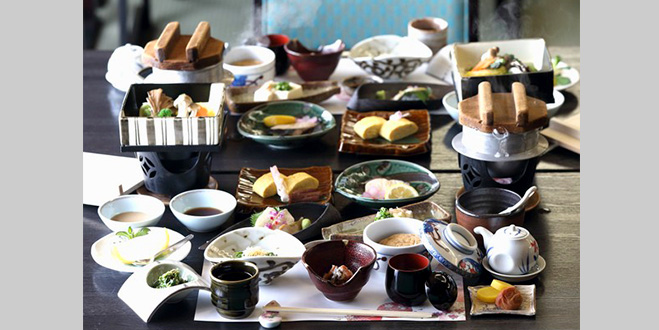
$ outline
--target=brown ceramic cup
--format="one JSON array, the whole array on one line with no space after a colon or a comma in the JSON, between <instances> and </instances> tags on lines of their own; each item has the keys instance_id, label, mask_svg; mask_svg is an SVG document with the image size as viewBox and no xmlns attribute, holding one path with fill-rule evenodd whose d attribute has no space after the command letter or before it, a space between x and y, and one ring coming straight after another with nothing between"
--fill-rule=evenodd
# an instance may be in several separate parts
<instances>
[{"instance_id":1,"label":"brown ceramic cup","mask_svg":"<svg viewBox=\"0 0 659 330\"><path fill-rule=\"evenodd\" d=\"M518 194L511 190L500 188L477 188L465 192L457 197L455 210L457 223L470 231L476 238L480 247L484 248L482 237L474 234L474 228L480 226L486 228L493 233L500 228L513 224L519 226L523 226L525 213L524 206L506 215L499 215L498 213L511 206L517 203L521 198Z\"/></svg>"}]
</instances>

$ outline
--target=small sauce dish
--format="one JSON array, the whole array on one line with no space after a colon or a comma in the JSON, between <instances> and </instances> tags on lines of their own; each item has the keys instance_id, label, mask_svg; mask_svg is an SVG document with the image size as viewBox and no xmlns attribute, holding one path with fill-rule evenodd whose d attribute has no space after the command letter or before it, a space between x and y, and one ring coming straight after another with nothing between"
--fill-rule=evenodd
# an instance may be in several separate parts
<instances>
[{"instance_id":1,"label":"small sauce dish","mask_svg":"<svg viewBox=\"0 0 659 330\"><path fill-rule=\"evenodd\" d=\"M169 204L170 209L176 218L189 230L195 232L209 232L217 229L229 219L233 212L237 204L235 197L228 193L220 190L210 189L197 189L183 192L173 197Z\"/></svg>"},{"instance_id":2,"label":"small sauce dish","mask_svg":"<svg viewBox=\"0 0 659 330\"><path fill-rule=\"evenodd\" d=\"M102 204L98 209L98 215L106 226L114 232L125 231L130 227L134 229L145 227L154 226L159 222L165 210L163 202L154 197L143 195L131 194L117 197Z\"/></svg>"}]
</instances>

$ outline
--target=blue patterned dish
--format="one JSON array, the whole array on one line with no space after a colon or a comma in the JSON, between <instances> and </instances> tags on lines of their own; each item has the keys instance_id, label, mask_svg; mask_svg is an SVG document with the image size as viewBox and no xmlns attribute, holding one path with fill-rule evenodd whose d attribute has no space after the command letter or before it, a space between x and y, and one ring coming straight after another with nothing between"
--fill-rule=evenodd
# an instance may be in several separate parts
<instances>
[{"instance_id":1,"label":"blue patterned dish","mask_svg":"<svg viewBox=\"0 0 659 330\"><path fill-rule=\"evenodd\" d=\"M478 248L477 242L474 236L465 228L455 223L448 223L444 221L433 219L426 219L420 230L421 241L432 256L446 267L467 279L478 279L482 272L481 262L483 258L483 254Z\"/></svg>"}]
</instances>

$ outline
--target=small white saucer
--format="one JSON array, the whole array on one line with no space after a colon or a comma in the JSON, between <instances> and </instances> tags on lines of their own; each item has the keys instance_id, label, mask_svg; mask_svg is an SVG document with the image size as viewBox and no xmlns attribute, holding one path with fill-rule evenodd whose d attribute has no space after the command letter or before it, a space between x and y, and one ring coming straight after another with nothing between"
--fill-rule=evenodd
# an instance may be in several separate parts
<instances>
[{"instance_id":1,"label":"small white saucer","mask_svg":"<svg viewBox=\"0 0 659 330\"><path fill-rule=\"evenodd\" d=\"M496 272L490 268L489 263L487 257L483 258L482 263L483 267L496 278L508 282L515 283L527 281L532 279L536 277L544 270L546 266L546 262L542 256L538 256L537 264L534 271L523 275L516 275L504 274Z\"/></svg>"},{"instance_id":2,"label":"small white saucer","mask_svg":"<svg viewBox=\"0 0 659 330\"><path fill-rule=\"evenodd\" d=\"M167 302L175 303L180 301L186 297L191 291L203 289L210 290L210 285L196 272L189 266L183 263L176 261L157 261L140 269L134 273L127 279L119 290L117 296L125 302L144 322L148 322L155 313L157 309ZM154 288L149 284L156 281L159 276L168 271L177 267L180 271L181 277L188 280L186 283L167 288Z\"/></svg>"},{"instance_id":3,"label":"small white saucer","mask_svg":"<svg viewBox=\"0 0 659 330\"><path fill-rule=\"evenodd\" d=\"M448 93L442 98L442 103L450 116L451 116L453 120L459 123L459 115L457 95L456 95L455 91L452 91Z\"/></svg>"},{"instance_id":4,"label":"small white saucer","mask_svg":"<svg viewBox=\"0 0 659 330\"><path fill-rule=\"evenodd\" d=\"M91 256L96 263L106 268L118 271L127 272L131 273L144 267L125 264L114 258L111 253L112 245L122 240L113 232L95 242L91 247ZM169 255L163 260L181 261L188 255L191 249L192 245L189 241L180 248ZM184 236L177 232L167 228L161 227L147 227L153 231L158 231L167 230L169 235L169 240L170 244L178 241L184 238Z\"/></svg>"},{"instance_id":5,"label":"small white saucer","mask_svg":"<svg viewBox=\"0 0 659 330\"><path fill-rule=\"evenodd\" d=\"M571 67L566 63L562 61L558 63L557 68L561 70L561 75L570 79L570 83L566 85L561 85L555 86L555 89L561 91L569 88L573 86L579 82L580 78L579 71L572 67Z\"/></svg>"}]
</instances>

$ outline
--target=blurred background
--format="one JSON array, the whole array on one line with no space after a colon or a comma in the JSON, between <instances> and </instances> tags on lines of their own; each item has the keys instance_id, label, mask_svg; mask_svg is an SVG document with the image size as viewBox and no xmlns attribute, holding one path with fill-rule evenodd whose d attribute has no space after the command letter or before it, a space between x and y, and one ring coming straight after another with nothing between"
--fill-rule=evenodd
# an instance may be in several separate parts
<instances>
[{"instance_id":1,"label":"blurred background","mask_svg":"<svg viewBox=\"0 0 659 330\"><path fill-rule=\"evenodd\" d=\"M330 43L341 37L349 48L358 41L374 35L387 34L407 35L407 22L412 19L429 16L443 18L449 22L449 43L459 42L541 37L551 46L580 46L580 1L571 0L444 0L250 0L83 0L84 12L84 49L112 50L127 43L143 46L149 41L157 38L168 22L179 21L182 34L192 34L199 21L208 21L211 26L211 36L234 45L241 44L248 38L259 34L282 33L301 40L305 45L316 46Z\"/></svg>"}]
</instances>

